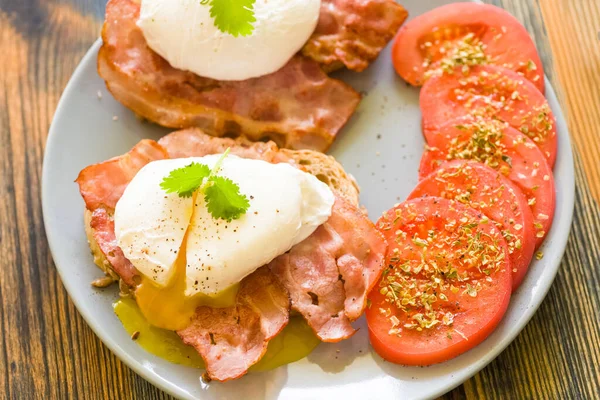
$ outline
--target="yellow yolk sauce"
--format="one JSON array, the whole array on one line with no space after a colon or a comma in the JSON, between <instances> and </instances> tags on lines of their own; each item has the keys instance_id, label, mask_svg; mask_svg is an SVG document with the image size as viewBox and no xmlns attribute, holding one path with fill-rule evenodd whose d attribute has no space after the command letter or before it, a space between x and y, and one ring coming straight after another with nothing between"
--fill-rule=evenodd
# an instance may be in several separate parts
<instances>
[{"instance_id":1,"label":"yellow yolk sauce","mask_svg":"<svg viewBox=\"0 0 600 400\"><path fill-rule=\"evenodd\" d=\"M193 347L185 345L180 338L175 332L153 326L142 313L137 305L135 300L130 298L121 298L113 304L114 311L122 323L128 334L133 335L138 331L136 342L143 348L150 353L174 363L193 367L204 368L203 360Z\"/></svg>"},{"instance_id":2,"label":"yellow yolk sauce","mask_svg":"<svg viewBox=\"0 0 600 400\"><path fill-rule=\"evenodd\" d=\"M205 368L203 360L193 347L184 344L174 331L158 328L152 325L136 304L135 300L128 298L122 298L115 302L113 306L116 314L129 334L133 335L138 332L136 342L146 351L173 363L199 368ZM300 317L293 317L283 331L270 341L265 355L257 364L251 367L249 371L264 371L274 369L280 366L297 361L309 355L320 342L306 322Z\"/></svg>"},{"instance_id":3,"label":"yellow yolk sauce","mask_svg":"<svg viewBox=\"0 0 600 400\"><path fill-rule=\"evenodd\" d=\"M267 351L261 360L256 364L250 368L250 371L264 371L273 369L302 359L309 355L317 346L321 342L301 316L291 317L287 326L276 336L269 342Z\"/></svg>"}]
</instances>

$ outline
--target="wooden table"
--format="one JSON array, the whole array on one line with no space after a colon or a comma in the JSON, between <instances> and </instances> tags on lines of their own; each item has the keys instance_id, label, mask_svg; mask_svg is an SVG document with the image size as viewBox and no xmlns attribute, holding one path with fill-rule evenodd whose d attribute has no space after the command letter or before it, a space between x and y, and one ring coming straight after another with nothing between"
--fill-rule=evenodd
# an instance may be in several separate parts
<instances>
[{"instance_id":1,"label":"wooden table","mask_svg":"<svg viewBox=\"0 0 600 400\"><path fill-rule=\"evenodd\" d=\"M105 399L128 398L158 399L168 397L132 372L113 355L89 329L70 301L58 277L48 250L43 227L40 199L40 180L44 147L49 126L61 93L82 56L99 34L106 0L0 0L0 185L0 398L101 398ZM600 114L600 0L493 0L495 4L503 6L520 19L534 36L548 75L558 92L568 119L576 154L576 204L573 227L564 260L552 289L533 319L515 341L490 365L463 385L444 397L450 399L600 398Z\"/></svg>"}]
</instances>

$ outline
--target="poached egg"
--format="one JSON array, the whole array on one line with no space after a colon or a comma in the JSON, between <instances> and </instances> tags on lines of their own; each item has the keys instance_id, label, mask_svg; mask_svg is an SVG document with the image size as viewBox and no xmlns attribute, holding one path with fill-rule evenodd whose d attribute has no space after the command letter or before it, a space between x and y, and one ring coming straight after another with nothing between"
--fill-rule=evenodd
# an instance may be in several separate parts
<instances>
[{"instance_id":1,"label":"poached egg","mask_svg":"<svg viewBox=\"0 0 600 400\"><path fill-rule=\"evenodd\" d=\"M142 276L142 282L135 292L141 310L152 324L167 329L175 330L184 328L198 305L227 306L234 302L238 283L245 277L305 239L330 217L335 198L330 188L315 177L288 164L271 164L265 161L240 158L230 155L224 159L218 174L230 179L238 185L241 193L249 199L250 207L241 218L229 222L221 219L215 219L208 211L202 193L183 199L176 193L165 193L159 185L172 170L184 167L194 162L213 167L222 155L153 161L142 168L128 185L115 209L115 234L118 245Z\"/></svg>"},{"instance_id":2,"label":"poached egg","mask_svg":"<svg viewBox=\"0 0 600 400\"><path fill-rule=\"evenodd\" d=\"M254 6L255 19L253 32L248 36L235 36L222 32L216 27L210 14L210 6L198 0L142 0L138 25L141 29L149 47L168 61L173 67L192 72L200 76L220 80L244 80L272 73L284 66L301 48L307 41L315 29L320 15L321 0L256 0Z\"/></svg>"}]
</instances>

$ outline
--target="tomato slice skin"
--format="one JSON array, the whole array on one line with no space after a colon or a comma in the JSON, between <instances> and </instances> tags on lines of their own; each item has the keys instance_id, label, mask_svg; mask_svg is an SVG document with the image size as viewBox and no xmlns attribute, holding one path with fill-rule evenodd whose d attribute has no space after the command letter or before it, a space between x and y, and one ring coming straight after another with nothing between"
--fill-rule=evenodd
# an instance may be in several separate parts
<instances>
[{"instance_id":1,"label":"tomato slice skin","mask_svg":"<svg viewBox=\"0 0 600 400\"><path fill-rule=\"evenodd\" d=\"M533 215L536 240L536 250L541 245L547 233L551 227L555 208L555 186L552 171L541 152L529 138L512 128L498 121L477 119L467 120L462 119L455 121L451 121L439 129L436 135L430 136L429 147L423 154L420 165L419 174L421 180L441 166L443 162L458 159L467 159L481 162L500 172L519 187L527 199Z\"/></svg>"},{"instance_id":2,"label":"tomato slice skin","mask_svg":"<svg viewBox=\"0 0 600 400\"><path fill-rule=\"evenodd\" d=\"M473 35L477 42L486 46L480 49L489 58L488 63L500 65L520 73L536 85L540 92L544 93L544 73L542 64L534 43L523 25L514 17L504 10L496 6L471 2L444 5L417 17L402 26L394 42L392 52L394 66L398 74L405 80L416 87L425 83L429 71L439 68L444 57L448 60L448 56L459 43L458 39L463 38L468 34ZM456 58L458 64L469 64L481 62L481 58L476 50L471 58ZM438 50L445 45L444 54Z\"/></svg>"},{"instance_id":3,"label":"tomato slice skin","mask_svg":"<svg viewBox=\"0 0 600 400\"><path fill-rule=\"evenodd\" d=\"M481 212L494 221L502 232L508 245L512 269L512 291L516 290L523 281L534 253L536 240L534 228L533 215L525 197L519 188L499 172L479 162L464 160L455 160L444 163L436 170L419 182L407 199L431 196L455 200Z\"/></svg>"},{"instance_id":4,"label":"tomato slice skin","mask_svg":"<svg viewBox=\"0 0 600 400\"><path fill-rule=\"evenodd\" d=\"M428 365L445 361L461 354L482 342L500 322L509 304L511 293L511 270L507 246L499 230L479 212L454 201L435 197L411 199L384 213L377 225L390 244L386 257L388 267L379 284L370 294L371 305L366 312L371 343L377 353L388 361L406 365ZM484 265L482 259L497 260Z\"/></svg>"},{"instance_id":5,"label":"tomato slice skin","mask_svg":"<svg viewBox=\"0 0 600 400\"><path fill-rule=\"evenodd\" d=\"M507 122L511 126L525 134L540 148L552 167L556 158L557 147L556 124L554 116L544 96L528 81L513 71L493 65L473 67L467 75L457 70L453 75L446 74L438 77L432 77L423 87L420 94L420 105L422 113L423 132L427 140L437 133L438 129L449 121L465 116L473 116L497 119Z\"/></svg>"}]
</instances>

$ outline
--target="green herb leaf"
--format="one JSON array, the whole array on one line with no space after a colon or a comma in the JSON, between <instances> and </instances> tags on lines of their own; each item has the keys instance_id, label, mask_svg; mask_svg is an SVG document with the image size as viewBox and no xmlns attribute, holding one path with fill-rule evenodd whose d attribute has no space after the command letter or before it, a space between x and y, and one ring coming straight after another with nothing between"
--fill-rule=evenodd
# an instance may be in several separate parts
<instances>
[{"instance_id":1,"label":"green herb leaf","mask_svg":"<svg viewBox=\"0 0 600 400\"><path fill-rule=\"evenodd\" d=\"M248 209L250 204L246 196L240 193L239 186L229 179L221 176L213 176L204 191L207 208L213 218L219 219L220 218L229 221L240 218Z\"/></svg>"},{"instance_id":2,"label":"green herb leaf","mask_svg":"<svg viewBox=\"0 0 600 400\"><path fill-rule=\"evenodd\" d=\"M211 171L209 167L203 164L192 162L192 163L184 167L173 170L168 176L164 178L160 185L161 188L167 193L178 193L180 197L191 197L194 191L196 191L202 184L205 178L209 177Z\"/></svg>"},{"instance_id":3,"label":"green herb leaf","mask_svg":"<svg viewBox=\"0 0 600 400\"><path fill-rule=\"evenodd\" d=\"M254 6L255 0L209 0L210 8L210 16L213 18L215 26L222 32L231 34L234 37L251 35L254 29L253 23L257 21L254 14Z\"/></svg>"},{"instance_id":4,"label":"green herb leaf","mask_svg":"<svg viewBox=\"0 0 600 400\"><path fill-rule=\"evenodd\" d=\"M223 161L229 153L230 149L228 148L211 169L206 165L193 162L185 167L174 170L161 182L160 187L168 193L172 193L176 192L181 197L191 197L193 193L197 190L204 192L204 197L209 213L216 219L223 219L229 221L240 218L240 216L246 213L250 205L246 196L240 193L240 189L238 185L229 179L224 177L218 176Z\"/></svg>"}]
</instances>

